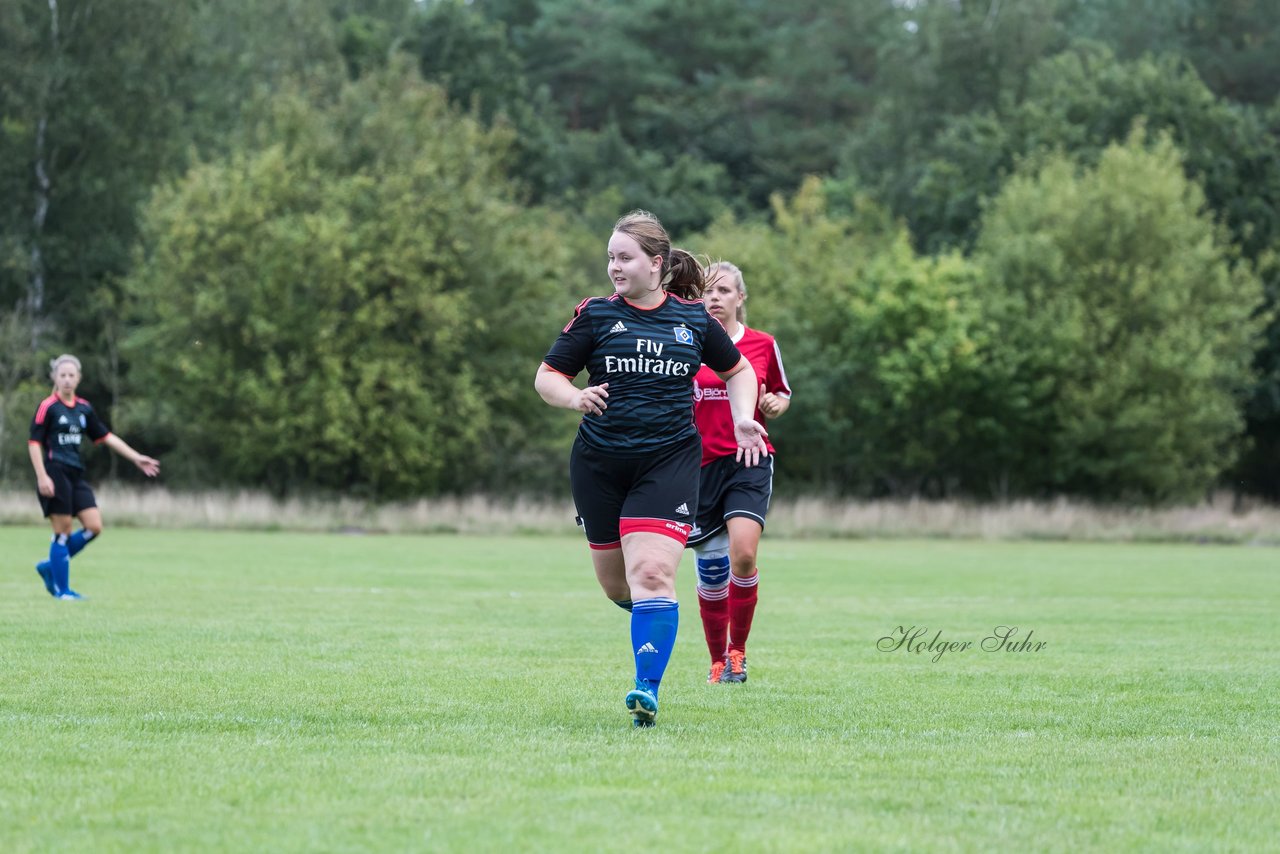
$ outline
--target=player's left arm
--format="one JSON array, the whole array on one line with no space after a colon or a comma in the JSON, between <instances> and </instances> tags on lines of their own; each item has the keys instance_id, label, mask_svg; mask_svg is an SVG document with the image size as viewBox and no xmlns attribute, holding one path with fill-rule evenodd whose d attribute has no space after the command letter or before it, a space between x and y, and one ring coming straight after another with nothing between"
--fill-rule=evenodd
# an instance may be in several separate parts
<instances>
[{"instance_id":1,"label":"player's left arm","mask_svg":"<svg viewBox=\"0 0 1280 854\"><path fill-rule=\"evenodd\" d=\"M148 477L154 477L160 472L160 461L156 459L138 452L129 445L120 437L113 433L108 433L103 440L104 444L113 451L133 464Z\"/></svg>"},{"instance_id":2,"label":"player's left arm","mask_svg":"<svg viewBox=\"0 0 1280 854\"><path fill-rule=\"evenodd\" d=\"M768 456L767 431L754 417L757 402L756 375L747 358L743 356L734 368L724 373L717 372L726 383L728 397L738 449L735 458L749 468L759 462L760 456Z\"/></svg>"},{"instance_id":3,"label":"player's left arm","mask_svg":"<svg viewBox=\"0 0 1280 854\"><path fill-rule=\"evenodd\" d=\"M762 383L760 387L759 401L758 406L763 415L772 420L782 416L790 407L790 397L766 391L766 385Z\"/></svg>"},{"instance_id":4,"label":"player's left arm","mask_svg":"<svg viewBox=\"0 0 1280 854\"><path fill-rule=\"evenodd\" d=\"M765 381L761 384L758 406L763 415L770 420L778 418L789 409L791 402L791 392L782 363L781 355L775 339L769 353L768 363L765 372Z\"/></svg>"},{"instance_id":5,"label":"player's left arm","mask_svg":"<svg viewBox=\"0 0 1280 854\"><path fill-rule=\"evenodd\" d=\"M743 462L748 467L756 465L761 455L768 455L767 431L754 417L757 401L756 373L749 360L739 351L718 321L707 314L702 359L726 384L735 436L738 447L735 459Z\"/></svg>"}]
</instances>

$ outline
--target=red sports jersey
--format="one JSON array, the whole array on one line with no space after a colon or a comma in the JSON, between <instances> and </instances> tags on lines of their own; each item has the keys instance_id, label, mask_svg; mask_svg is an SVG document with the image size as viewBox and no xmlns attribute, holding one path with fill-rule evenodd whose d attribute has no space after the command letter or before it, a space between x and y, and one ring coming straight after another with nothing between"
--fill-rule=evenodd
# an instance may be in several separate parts
<instances>
[{"instance_id":1,"label":"red sports jersey","mask_svg":"<svg viewBox=\"0 0 1280 854\"><path fill-rule=\"evenodd\" d=\"M696 425L701 435L703 452L702 466L720 457L736 455L738 447L735 439L726 383L711 369L703 364L696 375L693 387ZM791 393L777 344L772 335L740 325L738 335L732 339L740 351L750 362L757 376L757 388L762 382L767 392L790 398ZM757 407L754 418L762 424L766 424L766 420ZM774 453L774 447L766 441L770 454Z\"/></svg>"}]
</instances>

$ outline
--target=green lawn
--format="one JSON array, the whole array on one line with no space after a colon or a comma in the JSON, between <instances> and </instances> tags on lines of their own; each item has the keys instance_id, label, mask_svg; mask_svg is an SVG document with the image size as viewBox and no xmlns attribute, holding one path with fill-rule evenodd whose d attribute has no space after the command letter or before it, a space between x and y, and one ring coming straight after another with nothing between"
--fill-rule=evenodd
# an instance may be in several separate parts
<instances>
[{"instance_id":1,"label":"green lawn","mask_svg":"<svg viewBox=\"0 0 1280 854\"><path fill-rule=\"evenodd\" d=\"M520 851L1275 850L1280 833L1280 551L1266 548L1032 543L764 541L761 593L745 686L709 686L689 558L680 571L683 630L662 690L658 728L633 731L622 704L631 668L627 616L597 592L583 542L556 538L402 537L112 530L73 562L73 582L87 602L54 602L31 567L48 536L39 529L9 527L0 538L0 850ZM901 626L974 646L942 655L876 648ZM1002 624L1045 644L1040 650L984 652L979 643Z\"/></svg>"}]
</instances>

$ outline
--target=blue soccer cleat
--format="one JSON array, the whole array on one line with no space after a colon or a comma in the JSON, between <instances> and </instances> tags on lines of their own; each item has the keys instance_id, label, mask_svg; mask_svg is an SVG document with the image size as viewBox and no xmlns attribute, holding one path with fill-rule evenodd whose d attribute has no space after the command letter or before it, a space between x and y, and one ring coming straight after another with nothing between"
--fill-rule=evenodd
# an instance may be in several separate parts
<instances>
[{"instance_id":1,"label":"blue soccer cleat","mask_svg":"<svg viewBox=\"0 0 1280 854\"><path fill-rule=\"evenodd\" d=\"M67 589L55 597L64 601L79 601L84 599L85 597L73 590Z\"/></svg>"},{"instance_id":2,"label":"blue soccer cleat","mask_svg":"<svg viewBox=\"0 0 1280 854\"><path fill-rule=\"evenodd\" d=\"M54 583L50 565L48 561L42 561L36 564L36 571L41 577L48 593L52 596L57 597L59 593Z\"/></svg>"},{"instance_id":3,"label":"blue soccer cleat","mask_svg":"<svg viewBox=\"0 0 1280 854\"><path fill-rule=\"evenodd\" d=\"M633 718L633 727L653 727L658 709L658 702L648 683L642 680L637 680L635 689L626 694L625 703L627 708Z\"/></svg>"}]
</instances>

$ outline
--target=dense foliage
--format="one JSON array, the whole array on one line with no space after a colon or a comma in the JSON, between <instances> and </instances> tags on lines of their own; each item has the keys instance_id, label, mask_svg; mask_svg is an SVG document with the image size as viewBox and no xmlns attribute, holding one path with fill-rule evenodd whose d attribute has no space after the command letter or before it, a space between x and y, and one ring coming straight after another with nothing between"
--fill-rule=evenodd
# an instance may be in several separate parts
<instances>
[{"instance_id":1,"label":"dense foliage","mask_svg":"<svg viewBox=\"0 0 1280 854\"><path fill-rule=\"evenodd\" d=\"M542 406L529 382L540 356L581 297L604 289L601 252L614 217L633 206L656 211L685 247L737 262L747 274L752 322L778 335L797 396L792 411L772 428L790 487L861 494L1075 495L1164 501L1220 485L1280 496L1280 19L1271 0L980 0L707 0L325 0L61 0L0 3L0 454L0 480L27 479L22 432L45 385L41 365L59 350L79 352L87 365L83 392L136 444L166 457L166 477L181 485L260 485L282 493L314 488L384 498L457 492L560 489L573 416Z\"/></svg>"},{"instance_id":2,"label":"dense foliage","mask_svg":"<svg viewBox=\"0 0 1280 854\"><path fill-rule=\"evenodd\" d=\"M150 410L133 421L165 433L178 449L177 470L207 481L260 482L281 493L304 485L401 497L463 484L476 488L547 480L530 467L557 432L548 409L526 393L542 340L561 318L554 310L565 287L560 271L574 269L556 231L557 216L513 204L501 168L506 136L450 111L442 92L397 69L346 86L334 103L317 108L298 95L275 99L276 111L257 135L274 141L189 170L182 180L156 194L144 224L140 262L123 284L137 323L126 349L141 387L165 392L139 398ZM568 276L578 290L585 287L581 273Z\"/></svg>"}]
</instances>

